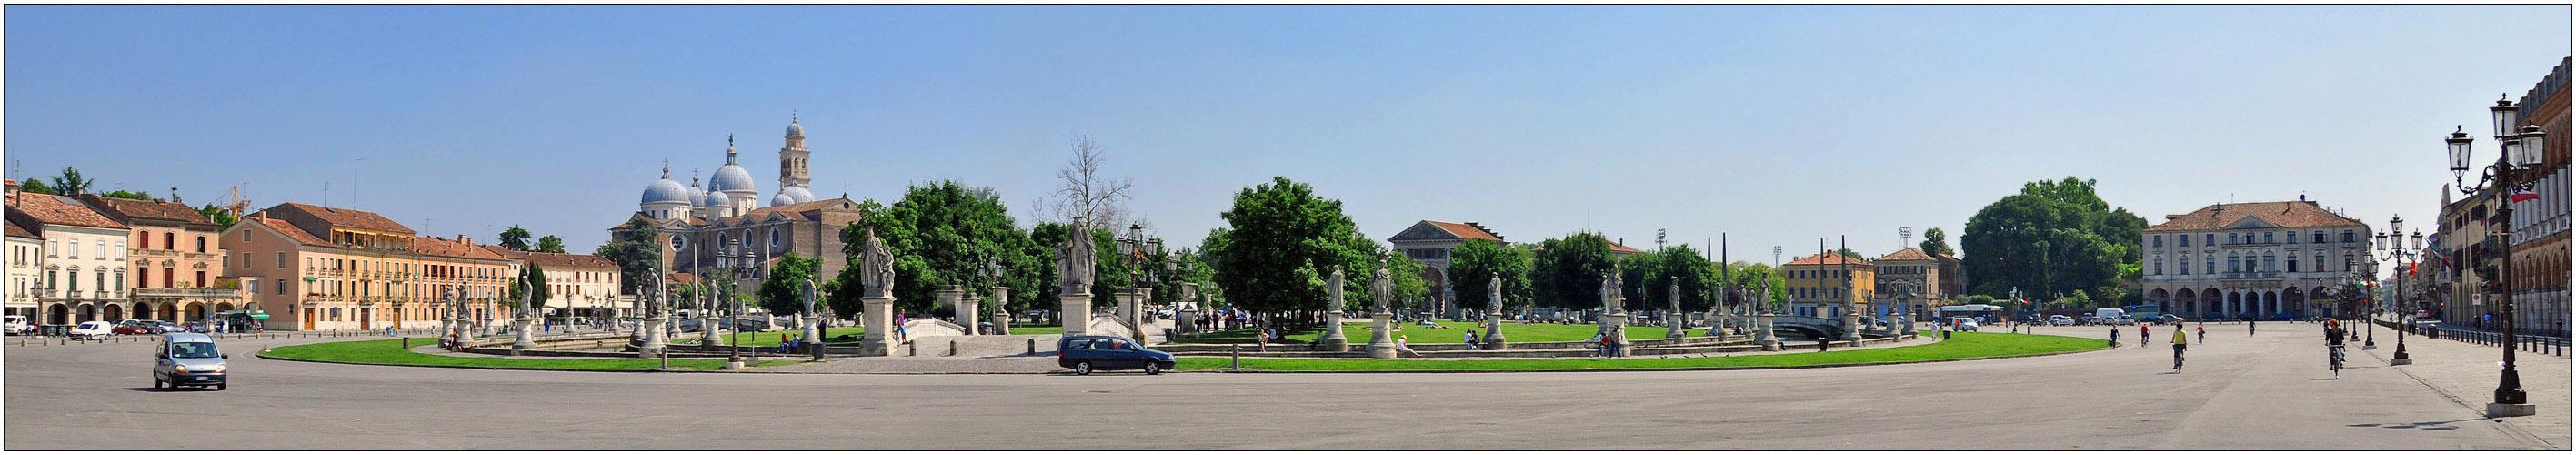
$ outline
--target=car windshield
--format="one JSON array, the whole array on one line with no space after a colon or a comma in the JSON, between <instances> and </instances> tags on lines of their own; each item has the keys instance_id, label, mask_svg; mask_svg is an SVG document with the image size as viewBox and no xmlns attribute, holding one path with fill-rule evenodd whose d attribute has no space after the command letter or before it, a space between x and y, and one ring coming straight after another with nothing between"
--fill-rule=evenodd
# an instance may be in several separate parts
<instances>
[{"instance_id":1,"label":"car windshield","mask_svg":"<svg viewBox=\"0 0 2576 455\"><path fill-rule=\"evenodd\" d=\"M214 358L218 356L214 343L200 342L182 342L172 344L171 353L174 358Z\"/></svg>"}]
</instances>

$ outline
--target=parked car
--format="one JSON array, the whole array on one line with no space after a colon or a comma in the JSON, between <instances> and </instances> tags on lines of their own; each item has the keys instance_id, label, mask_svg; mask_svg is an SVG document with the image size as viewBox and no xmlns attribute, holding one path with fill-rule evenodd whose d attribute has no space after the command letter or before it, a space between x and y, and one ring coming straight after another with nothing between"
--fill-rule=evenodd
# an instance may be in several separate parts
<instances>
[{"instance_id":1,"label":"parked car","mask_svg":"<svg viewBox=\"0 0 2576 455\"><path fill-rule=\"evenodd\" d=\"M83 339L102 338L114 335L114 325L105 321L87 321L79 324L70 331L69 336L75 339Z\"/></svg>"},{"instance_id":2,"label":"parked car","mask_svg":"<svg viewBox=\"0 0 2576 455\"><path fill-rule=\"evenodd\" d=\"M228 380L225 361L229 356L219 352L213 340L208 335L189 333L171 333L163 335L154 356L156 362L152 373L154 388L161 389L183 386L212 387L217 390L225 390Z\"/></svg>"},{"instance_id":3,"label":"parked car","mask_svg":"<svg viewBox=\"0 0 2576 455\"><path fill-rule=\"evenodd\" d=\"M1076 375L1087 375L1096 370L1142 369L1147 375L1156 375L1175 366L1176 362L1172 354L1142 347L1137 343L1123 337L1106 335L1078 335L1065 337L1058 343L1059 366L1073 369Z\"/></svg>"},{"instance_id":4,"label":"parked car","mask_svg":"<svg viewBox=\"0 0 2576 455\"><path fill-rule=\"evenodd\" d=\"M7 335L23 335L33 330L33 327L28 318L22 315L6 315L0 317L5 318L5 322L0 322L0 333L4 333Z\"/></svg>"},{"instance_id":5,"label":"parked car","mask_svg":"<svg viewBox=\"0 0 2576 455\"><path fill-rule=\"evenodd\" d=\"M1954 330L1958 331L1977 332L1979 328L1979 324L1972 318L1963 318L1954 319Z\"/></svg>"},{"instance_id":6,"label":"parked car","mask_svg":"<svg viewBox=\"0 0 2576 455\"><path fill-rule=\"evenodd\" d=\"M2125 314L2117 315L2113 320L2116 325L2135 325L2137 321L2132 316Z\"/></svg>"},{"instance_id":7,"label":"parked car","mask_svg":"<svg viewBox=\"0 0 2576 455\"><path fill-rule=\"evenodd\" d=\"M207 333L211 332L211 326L205 322L189 322L182 326L184 332L193 333Z\"/></svg>"},{"instance_id":8,"label":"parked car","mask_svg":"<svg viewBox=\"0 0 2576 455\"><path fill-rule=\"evenodd\" d=\"M2057 326L2071 325L2075 323L2073 319L2063 315L2052 315L2048 317L2048 325Z\"/></svg>"},{"instance_id":9,"label":"parked car","mask_svg":"<svg viewBox=\"0 0 2576 455\"><path fill-rule=\"evenodd\" d=\"M117 324L110 329L112 333L118 335L135 335L152 334L155 326L147 324L141 321L130 321Z\"/></svg>"}]
</instances>

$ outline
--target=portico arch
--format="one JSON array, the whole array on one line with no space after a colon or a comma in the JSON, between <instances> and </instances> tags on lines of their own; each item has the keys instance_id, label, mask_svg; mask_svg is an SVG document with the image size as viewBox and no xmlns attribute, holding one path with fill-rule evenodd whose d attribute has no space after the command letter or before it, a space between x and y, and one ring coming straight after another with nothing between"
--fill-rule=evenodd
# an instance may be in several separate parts
<instances>
[{"instance_id":1,"label":"portico arch","mask_svg":"<svg viewBox=\"0 0 2576 455\"><path fill-rule=\"evenodd\" d=\"M97 309L95 305L91 304L82 304L77 307L76 312L78 317L77 322L87 322L97 320Z\"/></svg>"},{"instance_id":2,"label":"portico arch","mask_svg":"<svg viewBox=\"0 0 2576 455\"><path fill-rule=\"evenodd\" d=\"M2205 312L2200 302L2193 291L2189 289L2184 289L2174 292L2173 299L2180 307L2177 311L2192 318L2202 317Z\"/></svg>"},{"instance_id":3,"label":"portico arch","mask_svg":"<svg viewBox=\"0 0 2576 455\"><path fill-rule=\"evenodd\" d=\"M48 315L47 320L47 324L54 325L66 325L72 323L70 309L68 305L58 303L50 306L47 311Z\"/></svg>"},{"instance_id":4,"label":"portico arch","mask_svg":"<svg viewBox=\"0 0 2576 455\"><path fill-rule=\"evenodd\" d=\"M103 320L112 321L121 321L126 319L122 306L117 304L108 304L103 307Z\"/></svg>"},{"instance_id":5,"label":"portico arch","mask_svg":"<svg viewBox=\"0 0 2576 455\"><path fill-rule=\"evenodd\" d=\"M2169 313L2178 311L2180 309L2172 303L2172 296L2170 292L2164 289L2156 289L2149 292L2147 296L2146 301L2151 304L2157 305L2164 311Z\"/></svg>"},{"instance_id":6,"label":"portico arch","mask_svg":"<svg viewBox=\"0 0 2576 455\"><path fill-rule=\"evenodd\" d=\"M138 304L134 306L133 310L135 319L155 319L154 305L148 304Z\"/></svg>"}]
</instances>

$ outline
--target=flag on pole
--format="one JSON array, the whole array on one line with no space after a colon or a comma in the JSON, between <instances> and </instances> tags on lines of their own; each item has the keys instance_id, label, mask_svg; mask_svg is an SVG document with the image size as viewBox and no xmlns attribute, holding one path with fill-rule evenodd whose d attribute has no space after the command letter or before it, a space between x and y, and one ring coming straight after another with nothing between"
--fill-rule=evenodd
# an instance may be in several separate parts
<instances>
[{"instance_id":1,"label":"flag on pole","mask_svg":"<svg viewBox=\"0 0 2576 455\"><path fill-rule=\"evenodd\" d=\"M2518 203L2538 198L2537 194L2529 190L2517 189L2509 196L2509 202Z\"/></svg>"}]
</instances>

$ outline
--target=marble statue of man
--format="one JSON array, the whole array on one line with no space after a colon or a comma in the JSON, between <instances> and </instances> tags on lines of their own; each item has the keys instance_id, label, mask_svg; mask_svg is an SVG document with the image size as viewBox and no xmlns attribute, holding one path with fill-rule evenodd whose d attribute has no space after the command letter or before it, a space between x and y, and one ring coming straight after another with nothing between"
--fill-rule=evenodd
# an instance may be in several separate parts
<instances>
[{"instance_id":1,"label":"marble statue of man","mask_svg":"<svg viewBox=\"0 0 2576 455\"><path fill-rule=\"evenodd\" d=\"M865 237L861 252L861 278L862 284L870 297L882 297L891 296L894 277L893 265L894 259L883 241L879 238L871 227L865 230Z\"/></svg>"},{"instance_id":2,"label":"marble statue of man","mask_svg":"<svg viewBox=\"0 0 2576 455\"><path fill-rule=\"evenodd\" d=\"M1092 274L1096 265L1096 250L1088 227L1082 222L1081 217L1075 217L1072 230L1065 241L1056 251L1057 269L1062 295L1088 294L1093 278Z\"/></svg>"},{"instance_id":3,"label":"marble statue of man","mask_svg":"<svg viewBox=\"0 0 2576 455\"><path fill-rule=\"evenodd\" d=\"M1372 290L1375 303L1375 313L1384 314L1389 312L1388 307L1390 298L1392 297L1391 274L1386 267L1386 260L1382 257L1378 266L1372 274Z\"/></svg>"},{"instance_id":4,"label":"marble statue of man","mask_svg":"<svg viewBox=\"0 0 2576 455\"><path fill-rule=\"evenodd\" d=\"M1603 314L1614 314L1623 311L1621 287L1621 279L1616 271L1605 273L1600 291L1603 307Z\"/></svg>"}]
</instances>

